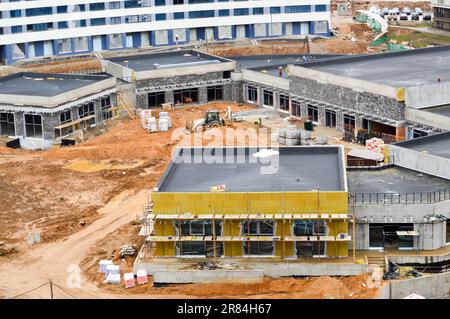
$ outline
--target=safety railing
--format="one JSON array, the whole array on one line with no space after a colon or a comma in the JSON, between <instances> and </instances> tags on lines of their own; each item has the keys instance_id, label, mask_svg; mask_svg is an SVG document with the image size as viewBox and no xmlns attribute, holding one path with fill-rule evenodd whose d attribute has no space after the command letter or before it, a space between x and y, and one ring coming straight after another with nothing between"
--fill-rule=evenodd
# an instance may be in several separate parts
<instances>
[{"instance_id":1,"label":"safety railing","mask_svg":"<svg viewBox=\"0 0 450 319\"><path fill-rule=\"evenodd\" d=\"M450 199L450 188L448 189L442 189L434 192L422 193L405 193L401 194L395 193L354 193L350 195L350 202L360 203L377 204L432 204L441 202Z\"/></svg>"}]
</instances>

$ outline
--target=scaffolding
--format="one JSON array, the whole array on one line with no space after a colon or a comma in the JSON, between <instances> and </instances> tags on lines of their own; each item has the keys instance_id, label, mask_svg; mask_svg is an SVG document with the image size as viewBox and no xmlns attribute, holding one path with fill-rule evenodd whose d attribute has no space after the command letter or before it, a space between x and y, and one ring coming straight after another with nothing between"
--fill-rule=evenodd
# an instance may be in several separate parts
<instances>
[{"instance_id":1,"label":"scaffolding","mask_svg":"<svg viewBox=\"0 0 450 319\"><path fill-rule=\"evenodd\" d=\"M353 240L349 234L345 233L341 233L333 235L312 235L298 236L286 233L286 225L293 227L293 223L300 221L320 221L327 222L338 221L347 222L350 215L341 213L292 213L270 214L202 214L194 215L189 213L181 214L158 214L148 211L145 218L147 230L153 229L152 225L159 223L173 223L174 229L176 230L174 235L156 235L154 231L150 233L149 230L145 232L147 246L152 247L152 244L165 243L172 243L180 249L175 256L180 257L183 253L182 248L184 243L195 242L212 243L212 254L205 254L205 258L212 257L215 263L217 259L217 246L225 247L226 243L240 243L250 245L253 243L274 243L273 248L275 253L275 243L281 243L281 259L291 258L297 254L296 243L311 243L317 244L320 250L321 243L347 243ZM205 235L184 235L181 228L182 222L191 222L194 221L210 221L212 228L211 234ZM250 222L259 222L268 221L273 222L273 235L252 235L250 229ZM229 222L241 222L239 235L223 235L223 231ZM218 235L216 231L216 221L219 221L222 228ZM281 228L280 235L276 233L277 222ZM286 244L290 244L291 253L287 253ZM149 248L144 252L148 258L151 252ZM252 254L248 253L241 256L250 258ZM243 228L245 221L248 228L246 232ZM264 256L272 256L275 254L260 254ZM247 247L247 253L251 249ZM229 247L233 250L233 245Z\"/></svg>"}]
</instances>

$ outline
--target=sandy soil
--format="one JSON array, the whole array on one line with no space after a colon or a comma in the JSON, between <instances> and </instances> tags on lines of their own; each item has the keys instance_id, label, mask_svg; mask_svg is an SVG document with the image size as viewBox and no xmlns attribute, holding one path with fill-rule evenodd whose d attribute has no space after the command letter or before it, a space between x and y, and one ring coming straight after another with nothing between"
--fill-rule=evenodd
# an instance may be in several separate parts
<instances>
[{"instance_id":1,"label":"sandy soil","mask_svg":"<svg viewBox=\"0 0 450 319\"><path fill-rule=\"evenodd\" d=\"M184 127L187 121L200 118L206 109L217 108L223 112L228 104L217 104L171 111L174 129L167 133L149 134L141 128L139 121L120 120L106 133L91 140L73 147L52 149L46 152L30 152L0 148L0 195L2 201L0 227L1 240L18 245L18 254L0 257L0 297L11 297L37 287L51 279L77 298L113 298L117 297L152 298L240 297L251 298L371 298L374 292L366 289L363 284L364 278L354 278L268 279L262 284L206 285L184 285L165 288L153 288L151 284L126 290L121 286L108 286L103 283L103 277L97 273L98 260L111 257L122 266L122 271L130 271L133 261L130 257L122 261L117 256L118 248L125 244L142 244L142 239L137 234L139 230L136 220L141 215L150 195L150 191L164 170L171 157L171 152L176 143L171 137L173 130ZM42 243L30 247L24 243L26 232L33 226L42 232ZM24 298L50 298L48 285L19 297ZM254 123L243 122L234 124L235 128L255 127ZM66 293L56 288L55 298L72 298ZM254 107L232 105L234 111L251 109ZM80 288L69 289L70 283L77 282L79 277ZM212 144L223 144L219 139ZM16 278L12 284L10 278Z\"/></svg>"}]
</instances>

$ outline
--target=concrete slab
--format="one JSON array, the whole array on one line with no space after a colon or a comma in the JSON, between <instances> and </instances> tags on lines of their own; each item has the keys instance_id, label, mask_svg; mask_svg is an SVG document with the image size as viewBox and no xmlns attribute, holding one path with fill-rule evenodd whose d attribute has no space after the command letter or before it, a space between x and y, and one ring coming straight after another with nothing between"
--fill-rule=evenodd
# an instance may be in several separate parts
<instances>
[{"instance_id":1,"label":"concrete slab","mask_svg":"<svg viewBox=\"0 0 450 319\"><path fill-rule=\"evenodd\" d=\"M450 81L450 46L420 49L393 53L385 53L344 58L321 62L314 62L303 64L302 67L310 68L315 70L340 76L364 80L394 87L410 87L438 83L439 78L441 82Z\"/></svg>"},{"instance_id":2,"label":"concrete slab","mask_svg":"<svg viewBox=\"0 0 450 319\"><path fill-rule=\"evenodd\" d=\"M313 263L268 261L270 262L259 261L255 259L251 261L232 261L247 269L241 270L227 270L229 274L235 272L239 272L239 281L242 282L243 278L248 275L252 276L251 280L255 280L260 273L267 276L274 277L299 276L351 276L360 275L369 272L368 265L366 264L335 262L329 259ZM185 268L195 264L192 262L185 262L178 260L176 262L170 263L164 260L152 259L151 262L141 262L137 259L133 267L135 272L139 269L145 269L149 275L155 276L156 275L160 276L158 279L154 277L154 282L159 282L164 280L168 282L174 283L173 280L183 280L187 282L195 279L199 281L202 275L197 273L208 272L204 270L194 270L192 273L180 274L186 272ZM204 280L215 280L207 274ZM226 273L221 275L223 279L227 277ZM214 275L216 270L209 272ZM175 275L180 277L178 279L174 279Z\"/></svg>"},{"instance_id":3,"label":"concrete slab","mask_svg":"<svg viewBox=\"0 0 450 319\"><path fill-rule=\"evenodd\" d=\"M415 193L427 193L450 188L450 181L415 171L400 167L391 167L386 169L370 171L364 170L347 171L347 176L349 188L349 192L354 193L392 193L396 194Z\"/></svg>"},{"instance_id":4,"label":"concrete slab","mask_svg":"<svg viewBox=\"0 0 450 319\"><path fill-rule=\"evenodd\" d=\"M158 185L159 192L209 192L211 186L225 184L227 192L269 192L292 191L310 191L318 188L322 191L345 191L345 186L340 147L332 147L283 147L274 149L280 154L267 159L259 159L252 156L258 149L240 148L216 149L212 148L196 149L199 155L195 156L194 149L180 149L178 155L171 163Z\"/></svg>"}]
</instances>

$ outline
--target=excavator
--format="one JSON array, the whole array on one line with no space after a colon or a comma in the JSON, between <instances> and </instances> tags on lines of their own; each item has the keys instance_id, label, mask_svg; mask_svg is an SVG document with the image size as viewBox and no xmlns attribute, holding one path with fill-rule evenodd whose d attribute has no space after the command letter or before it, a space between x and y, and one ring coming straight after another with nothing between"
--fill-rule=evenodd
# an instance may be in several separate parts
<instances>
[{"instance_id":1,"label":"excavator","mask_svg":"<svg viewBox=\"0 0 450 319\"><path fill-rule=\"evenodd\" d=\"M228 106L225 114L223 118L220 118L220 111L215 109L211 110L207 110L204 117L186 124L185 132L188 134L195 132L200 128L204 131L207 129L216 128L224 126L230 124L232 125L232 115L231 106Z\"/></svg>"}]
</instances>

